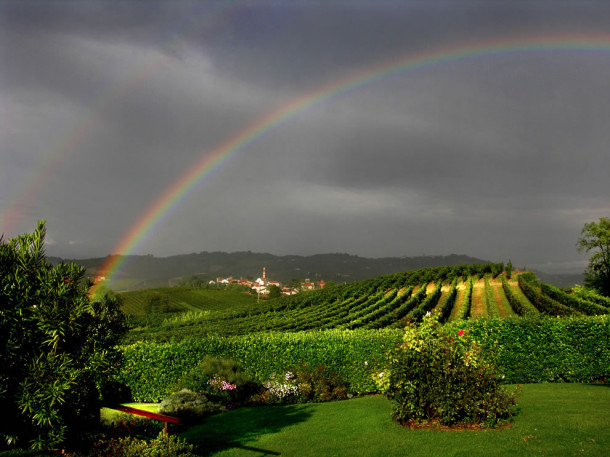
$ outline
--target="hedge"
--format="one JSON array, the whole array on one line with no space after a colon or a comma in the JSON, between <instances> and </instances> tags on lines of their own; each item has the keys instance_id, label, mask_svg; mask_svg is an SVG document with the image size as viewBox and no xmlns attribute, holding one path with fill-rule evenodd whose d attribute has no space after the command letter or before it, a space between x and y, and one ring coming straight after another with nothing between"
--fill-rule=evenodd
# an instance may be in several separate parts
<instances>
[{"instance_id":1,"label":"hedge","mask_svg":"<svg viewBox=\"0 0 610 457\"><path fill-rule=\"evenodd\" d=\"M468 321L455 321L445 326L447 330L456 333L461 329L466 329L483 347L485 352L498 366L507 383L576 382L588 382L604 380L610 378L610 316L564 317L553 317L539 314L525 318L480 319Z\"/></svg>"},{"instance_id":2,"label":"hedge","mask_svg":"<svg viewBox=\"0 0 610 457\"><path fill-rule=\"evenodd\" d=\"M198 364L205 355L231 359L242 363L253 378L260 382L268 380L273 373L281 374L289 367L306 361L311 367L324 363L348 381L352 392L358 393L373 392L376 388L371 376L372 370L382 362L385 353L402 336L402 329L384 329L380 330L341 330L309 331L293 333L269 332L228 337L212 336L183 339L174 343L142 342L123 347L124 363L117 381L125 383L130 387L134 401L155 402L169 395L174 384L180 376Z\"/></svg>"},{"instance_id":3,"label":"hedge","mask_svg":"<svg viewBox=\"0 0 610 457\"><path fill-rule=\"evenodd\" d=\"M131 389L134 401L157 401L169 395L174 384L180 376L200 362L204 355L226 358L241 362L252 376L259 381L268 380L272 373L281 373L289 367L300 362L316 365L323 363L341 375L349 384L351 393L375 393L377 388L371 377L374 370L383 366L384 355L402 336L402 329L381 329L377 330L344 330L310 331L294 333L257 333L241 336L228 337L210 336L185 339L175 343L138 343L123 347L125 361L117 381L126 383ZM538 315L526 318L504 318L455 321L445 326L446 331L456 333L462 328L469 333L485 348L485 353L497 363L506 383L561 382L586 382L608 378L610 374L610 316L566 317L559 318Z\"/></svg>"}]
</instances>

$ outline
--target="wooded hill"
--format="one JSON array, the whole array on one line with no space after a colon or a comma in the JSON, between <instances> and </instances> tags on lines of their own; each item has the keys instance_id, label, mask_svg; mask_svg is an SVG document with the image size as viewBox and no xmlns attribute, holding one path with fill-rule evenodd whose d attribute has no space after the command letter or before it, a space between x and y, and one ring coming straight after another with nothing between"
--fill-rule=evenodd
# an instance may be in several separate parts
<instances>
[{"instance_id":1,"label":"wooded hill","mask_svg":"<svg viewBox=\"0 0 610 457\"><path fill-rule=\"evenodd\" d=\"M463 255L400 257L368 258L339 253L304 256L291 255L283 256L249 252L204 252L166 257L142 256L128 256L120 270L106 285L115 290L133 290L150 288L175 286L194 275L205 281L214 280L218 277L255 278L262 276L262 268L266 266L268 278L286 283L293 279L342 283L350 283L395 273L424 268L487 263L489 261ZM88 276L95 277L109 257L84 259L63 259L66 262L73 262L86 267ZM562 287L582 283L582 276L551 276L535 272L544 281ZM54 264L63 260L58 258L49 258Z\"/></svg>"}]
</instances>

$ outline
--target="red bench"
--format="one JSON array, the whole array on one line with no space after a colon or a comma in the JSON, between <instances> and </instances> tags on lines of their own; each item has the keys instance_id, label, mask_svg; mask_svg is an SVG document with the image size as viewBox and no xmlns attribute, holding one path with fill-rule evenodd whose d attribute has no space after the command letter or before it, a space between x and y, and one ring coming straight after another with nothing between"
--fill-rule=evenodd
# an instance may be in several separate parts
<instances>
[{"instance_id":1,"label":"red bench","mask_svg":"<svg viewBox=\"0 0 610 457\"><path fill-rule=\"evenodd\" d=\"M163 430L166 435L168 431L168 423L179 423L180 419L174 417L151 412L127 406L120 405L116 406L110 408L113 409L128 413L145 417L163 422Z\"/></svg>"}]
</instances>

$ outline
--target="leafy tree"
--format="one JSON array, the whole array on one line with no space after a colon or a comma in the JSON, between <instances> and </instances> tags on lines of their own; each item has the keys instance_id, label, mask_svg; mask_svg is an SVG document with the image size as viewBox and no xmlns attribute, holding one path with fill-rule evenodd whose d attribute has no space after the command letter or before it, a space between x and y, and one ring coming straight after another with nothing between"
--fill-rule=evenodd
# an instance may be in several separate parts
<instances>
[{"instance_id":1,"label":"leafy tree","mask_svg":"<svg viewBox=\"0 0 610 457\"><path fill-rule=\"evenodd\" d=\"M268 288L269 293L268 298L277 298L281 297L281 290L278 286L271 284L273 285L269 285Z\"/></svg>"},{"instance_id":2,"label":"leafy tree","mask_svg":"<svg viewBox=\"0 0 610 457\"><path fill-rule=\"evenodd\" d=\"M0 436L8 444L29 444L34 448L65 446L71 447L84 443L88 434L93 431L99 422L99 387L120 363L120 354L116 346L124 330L123 317L116 302L107 294L92 302L88 295L88 284L84 280L85 268L72 264L51 265L44 255L45 223L39 222L34 232L17 237L6 242L0 237L0 393Z\"/></svg>"},{"instance_id":3,"label":"leafy tree","mask_svg":"<svg viewBox=\"0 0 610 457\"><path fill-rule=\"evenodd\" d=\"M513 270L513 265L511 261L509 260L510 261L506 264L505 269L506 276L507 276L509 280L512 276Z\"/></svg>"},{"instance_id":4,"label":"leafy tree","mask_svg":"<svg viewBox=\"0 0 610 457\"><path fill-rule=\"evenodd\" d=\"M581 232L581 238L578 240L577 245L579 252L587 252L594 251L589 260L589 264L585 272L585 285L594 289L605 296L610 297L610 219L602 217L598 222L590 222L585 224Z\"/></svg>"},{"instance_id":5,"label":"leafy tree","mask_svg":"<svg viewBox=\"0 0 610 457\"><path fill-rule=\"evenodd\" d=\"M299 279L293 278L288 282L287 286L292 289L299 290L300 292L301 288L301 280Z\"/></svg>"}]
</instances>

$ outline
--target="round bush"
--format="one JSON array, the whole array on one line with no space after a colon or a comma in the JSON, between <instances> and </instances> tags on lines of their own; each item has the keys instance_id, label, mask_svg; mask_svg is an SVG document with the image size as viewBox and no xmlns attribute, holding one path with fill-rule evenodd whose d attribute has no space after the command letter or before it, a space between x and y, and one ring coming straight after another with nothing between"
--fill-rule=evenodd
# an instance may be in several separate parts
<instances>
[{"instance_id":1,"label":"round bush","mask_svg":"<svg viewBox=\"0 0 610 457\"><path fill-rule=\"evenodd\" d=\"M158 408L158 413L179 418L185 422L190 422L198 420L210 415L226 411L226 409L223 405L210 401L206 395L201 393L198 393L185 389L173 394L161 402Z\"/></svg>"},{"instance_id":2,"label":"round bush","mask_svg":"<svg viewBox=\"0 0 610 457\"><path fill-rule=\"evenodd\" d=\"M513 415L514 395L500 386L496 368L484 359L480 346L469 338L467 332L460 330L454 337L443 332L436 316L428 314L420 325L409 325L401 342L388 353L386 369L374 375L379 387L393 403L393 417L398 423L413 425L425 423L437 423L441 425L450 425L465 423L491 427Z\"/></svg>"}]
</instances>

